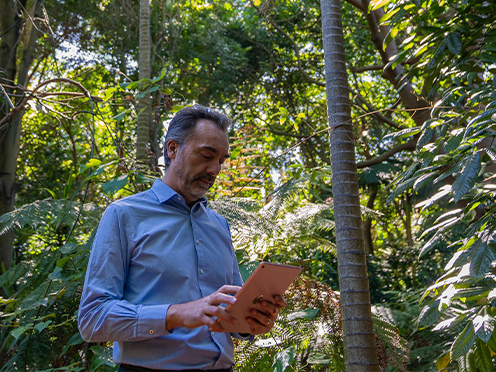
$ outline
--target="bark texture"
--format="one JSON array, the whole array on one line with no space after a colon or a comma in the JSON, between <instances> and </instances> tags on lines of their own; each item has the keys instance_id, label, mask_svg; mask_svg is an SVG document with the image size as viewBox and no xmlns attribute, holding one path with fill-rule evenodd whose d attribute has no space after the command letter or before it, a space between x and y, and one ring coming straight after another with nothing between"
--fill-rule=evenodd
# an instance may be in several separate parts
<instances>
[{"instance_id":1,"label":"bark texture","mask_svg":"<svg viewBox=\"0 0 496 372\"><path fill-rule=\"evenodd\" d=\"M336 241L338 256L338 268L341 296L342 323L343 329L346 372L379 372L381 369L378 363L376 342L372 320L369 287L362 229L357 171L355 156L355 147L352 129L349 90L346 69L343 31L341 16L341 4L339 0L321 0L327 100L330 131L330 139L332 182L336 231Z\"/></svg>"},{"instance_id":2,"label":"bark texture","mask_svg":"<svg viewBox=\"0 0 496 372\"><path fill-rule=\"evenodd\" d=\"M0 113L0 121L14 109L11 105L22 105L24 88L27 84L29 69L32 63L38 37L38 32L41 9L40 2L36 1L33 7L33 13L26 17L28 23L24 27L21 59L18 73L16 69L16 58L22 24L21 20L12 6L13 2L8 0L0 0L0 31L2 35L0 47L0 82L11 86L15 84L20 88L16 90L17 99L13 102L6 96L14 92L7 88L0 91L3 107ZM16 189L16 167L19 150L22 117L25 109L21 109L13 117L0 127L0 215L14 210ZM0 273L12 266L14 233L10 232L0 236ZM35 27L31 24L31 20L37 23ZM25 8L26 2L20 1Z\"/></svg>"},{"instance_id":3,"label":"bark texture","mask_svg":"<svg viewBox=\"0 0 496 372\"><path fill-rule=\"evenodd\" d=\"M139 79L149 79L151 76L151 47L150 24L150 0L140 0L140 28L139 51ZM136 160L143 164L148 164L148 153L147 148L150 138L149 134L152 117L151 102L150 95L147 95L141 99L138 108L137 130L136 151Z\"/></svg>"}]
</instances>

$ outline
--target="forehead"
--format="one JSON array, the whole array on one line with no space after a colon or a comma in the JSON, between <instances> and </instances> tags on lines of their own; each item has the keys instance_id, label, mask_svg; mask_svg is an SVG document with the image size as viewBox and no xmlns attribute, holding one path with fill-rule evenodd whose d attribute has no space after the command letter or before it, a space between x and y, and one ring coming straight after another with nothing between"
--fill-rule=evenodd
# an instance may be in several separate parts
<instances>
[{"instance_id":1,"label":"forehead","mask_svg":"<svg viewBox=\"0 0 496 372\"><path fill-rule=\"evenodd\" d=\"M226 133L213 122L209 120L204 119L200 119L195 125L193 134L188 138L188 145L194 146L196 148L206 148L215 149L216 152L224 154L227 154L229 150L229 146L228 139Z\"/></svg>"}]
</instances>

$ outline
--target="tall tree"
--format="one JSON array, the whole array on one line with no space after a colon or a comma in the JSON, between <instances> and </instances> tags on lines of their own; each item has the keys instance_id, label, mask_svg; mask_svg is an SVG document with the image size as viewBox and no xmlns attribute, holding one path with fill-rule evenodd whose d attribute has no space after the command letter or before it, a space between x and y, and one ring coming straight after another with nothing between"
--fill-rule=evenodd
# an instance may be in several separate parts
<instances>
[{"instance_id":1,"label":"tall tree","mask_svg":"<svg viewBox=\"0 0 496 372\"><path fill-rule=\"evenodd\" d=\"M139 42L139 79L150 79L151 75L151 58L150 54L151 48L150 23L150 0L140 0L140 22L139 31L140 35ZM150 94L145 94L138 106L136 153L136 159L138 162L145 163L148 159L148 154L147 147L150 137L149 133L151 125L152 114Z\"/></svg>"},{"instance_id":2,"label":"tall tree","mask_svg":"<svg viewBox=\"0 0 496 372\"><path fill-rule=\"evenodd\" d=\"M341 16L341 5L339 0L321 0L323 44L324 48L326 89L330 134L332 185L336 231L336 240L340 288L346 371L363 372L381 371L378 362L374 329L372 321L368 276L362 231L362 224L354 140L345 57L343 30Z\"/></svg>"},{"instance_id":3,"label":"tall tree","mask_svg":"<svg viewBox=\"0 0 496 372\"><path fill-rule=\"evenodd\" d=\"M0 33L1 37L0 54L0 98L0 198L0 215L12 211L14 207L16 189L15 174L20 141L21 123L24 110L21 104L23 100L28 79L29 68L32 63L39 32L39 21L41 17L41 2L37 0L29 4L30 14L24 13L24 18L19 15L18 9L14 9L13 2L9 0L0 0ZM14 236L13 231L0 236L0 270L7 269L12 265L13 244ZM16 65L21 29L23 34L22 53L18 72ZM26 0L19 2L22 9L27 9L28 5ZM10 100L15 95L16 99Z\"/></svg>"}]
</instances>

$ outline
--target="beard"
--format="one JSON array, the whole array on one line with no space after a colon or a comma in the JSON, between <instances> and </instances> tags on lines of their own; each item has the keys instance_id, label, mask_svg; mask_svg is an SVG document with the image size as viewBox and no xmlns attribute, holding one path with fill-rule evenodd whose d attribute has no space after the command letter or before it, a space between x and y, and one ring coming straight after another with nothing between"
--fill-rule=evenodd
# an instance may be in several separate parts
<instances>
[{"instance_id":1,"label":"beard","mask_svg":"<svg viewBox=\"0 0 496 372\"><path fill-rule=\"evenodd\" d=\"M210 175L206 172L202 172L194 176L187 175L181 168L177 172L178 177L181 181L184 189L186 191L193 197L196 199L200 199L201 197L205 196L206 192L212 187L215 181L216 177Z\"/></svg>"}]
</instances>

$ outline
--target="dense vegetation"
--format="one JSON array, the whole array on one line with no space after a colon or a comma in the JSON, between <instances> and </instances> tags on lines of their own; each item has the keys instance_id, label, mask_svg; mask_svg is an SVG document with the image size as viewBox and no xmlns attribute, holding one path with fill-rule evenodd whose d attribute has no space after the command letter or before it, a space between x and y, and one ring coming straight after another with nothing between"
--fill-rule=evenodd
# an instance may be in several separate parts
<instances>
[{"instance_id":1,"label":"dense vegetation","mask_svg":"<svg viewBox=\"0 0 496 372\"><path fill-rule=\"evenodd\" d=\"M93 235L102 212L111 201L144 190L160 173L161 139L174 112L195 102L216 107L234 117L235 125L230 129L231 157L209 196L211 206L229 219L243 276L248 274L256 261L267 260L304 266L303 278L291 289L290 303L274 331L254 344L238 344L237 363L241 371L344 371L336 242L320 2L312 0L152 1L148 21L151 36L150 77L140 76L140 3L128 0L55 1L0 0L0 257L2 262L0 310L0 354L2 371L112 371L111 344L84 344L76 328L77 307ZM467 0L453 1L348 0L341 4L354 140L363 220L362 224L380 365L389 371L494 371L496 338L493 331L496 307L495 165L494 126L496 122L496 5L490 1ZM144 98L152 108L145 147L137 139Z\"/></svg>"}]
</instances>

